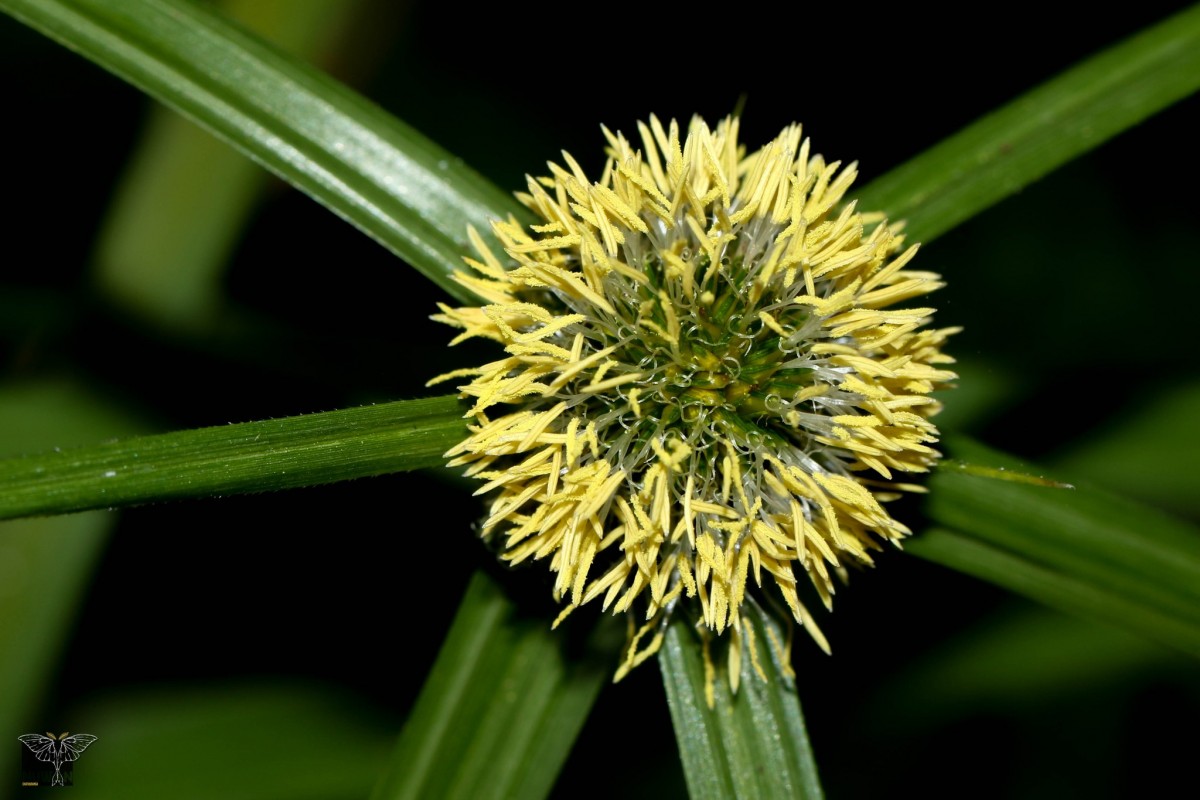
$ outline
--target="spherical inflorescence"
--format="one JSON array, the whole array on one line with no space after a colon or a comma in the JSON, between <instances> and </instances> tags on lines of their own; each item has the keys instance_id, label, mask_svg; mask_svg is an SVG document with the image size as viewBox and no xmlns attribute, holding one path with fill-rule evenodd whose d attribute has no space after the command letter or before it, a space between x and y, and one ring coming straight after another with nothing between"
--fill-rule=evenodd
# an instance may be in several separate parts
<instances>
[{"instance_id":1,"label":"spherical inflorescence","mask_svg":"<svg viewBox=\"0 0 1200 800\"><path fill-rule=\"evenodd\" d=\"M501 538L502 557L512 562L547 558L566 611L593 600L616 613L637 609L647 621L632 639L622 673L658 649L666 617L685 598L697 599L699 622L713 632L739 631L747 583L773 582L796 618L824 649L828 646L797 593L798 575L806 575L827 607L834 591L833 578L849 564L871 564L870 551L909 534L879 503L908 487L895 474L927 471L936 460L933 391L954 378L941 347L952 330L924 329L933 309L894 307L940 287L936 274L905 269L917 247L904 248L900 228L845 201L856 171L811 154L798 126L790 126L764 148L748 155L738 142L738 120L729 117L713 130L696 117L681 140L678 125L639 125L641 149L606 129L609 159L600 180L593 183L569 155L518 197L542 221L527 228L511 220L494 225L510 263L504 263L472 232L478 256L458 279L485 300L481 307L442 307L436 319L464 329L454 342L480 335L503 345L504 358L434 379L470 378L459 390L472 399L470 436L446 455L484 483L478 492L492 496L482 535Z\"/></svg>"}]
</instances>

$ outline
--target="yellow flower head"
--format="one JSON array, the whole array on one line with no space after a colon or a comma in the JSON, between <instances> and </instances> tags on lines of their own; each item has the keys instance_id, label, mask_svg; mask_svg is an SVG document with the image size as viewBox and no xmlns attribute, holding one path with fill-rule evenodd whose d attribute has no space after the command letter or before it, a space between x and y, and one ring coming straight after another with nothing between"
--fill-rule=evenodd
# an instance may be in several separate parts
<instances>
[{"instance_id":1,"label":"yellow flower head","mask_svg":"<svg viewBox=\"0 0 1200 800\"><path fill-rule=\"evenodd\" d=\"M871 564L870 551L909 534L878 502L910 485L893 482L895 472L924 472L936 461L933 390L955 376L938 366L952 361L939 350L952 330L923 330L933 309L892 307L940 287L937 275L905 269L917 247L903 248L900 229L844 200L856 171L811 154L797 124L749 156L738 142L738 119L728 117L713 130L694 117L683 140L675 121L665 128L654 118L639 127L641 149L605 129L609 157L600 181L592 182L569 154L517 197L542 220L528 229L511 220L494 226L511 263L505 264L471 232L479 258L457 279L487 301L482 307L442 308L436 319L465 330L453 342L479 335L501 343L505 358L435 379L471 378L460 390L473 400L471 435L446 455L485 483L478 491L492 496L482 536L500 538L505 560L548 559L565 613L594 599L615 613L637 609L648 621L634 637L620 674L658 649L665 620L684 597L698 599L700 624L716 633L740 630L747 583L773 582L796 618L825 650L828 646L797 594L797 572L806 575L827 607L834 591L833 576L850 564Z\"/></svg>"}]
</instances>

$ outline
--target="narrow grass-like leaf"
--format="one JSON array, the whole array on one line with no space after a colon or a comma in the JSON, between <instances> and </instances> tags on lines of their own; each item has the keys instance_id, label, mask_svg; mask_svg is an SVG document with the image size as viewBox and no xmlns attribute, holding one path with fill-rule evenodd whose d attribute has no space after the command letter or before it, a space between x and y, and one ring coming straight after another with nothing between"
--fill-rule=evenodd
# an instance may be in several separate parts
<instances>
[{"instance_id":1,"label":"narrow grass-like leaf","mask_svg":"<svg viewBox=\"0 0 1200 800\"><path fill-rule=\"evenodd\" d=\"M668 628L659 661L690 795L693 800L745 797L818 799L823 797L782 635L776 623L754 605L748 605L743 620L754 636L744 638L738 694L732 694L725 659L716 659L712 685L714 704L710 709L707 702L708 684L702 644L682 618L677 618ZM766 680L756 672L755 663L762 667Z\"/></svg>"},{"instance_id":2,"label":"narrow grass-like leaf","mask_svg":"<svg viewBox=\"0 0 1200 800\"><path fill-rule=\"evenodd\" d=\"M1063 609L1121 626L1200 657L1200 530L1153 509L1088 486L1058 489L975 476L959 470L941 468L931 479L927 513L941 528L921 533L905 546L915 554L982 578ZM945 443L951 456L999 470L1032 471L1013 459L956 436Z\"/></svg>"},{"instance_id":3,"label":"narrow grass-like leaf","mask_svg":"<svg viewBox=\"0 0 1200 800\"><path fill-rule=\"evenodd\" d=\"M161 500L287 489L434 466L444 463L442 454L465 436L464 406L454 397L443 396L284 418L120 440L84 448L62 450L0 461L0 519L131 505Z\"/></svg>"},{"instance_id":4,"label":"narrow grass-like leaf","mask_svg":"<svg viewBox=\"0 0 1200 800\"><path fill-rule=\"evenodd\" d=\"M1093 581L1085 581L1012 552L981 541L962 532L944 528L933 528L925 531L906 545L906 550L920 557L1000 586L1051 606L1092 619L1120 626L1147 637L1200 657L1200 626L1189 620L1182 621L1122 597L1110 588Z\"/></svg>"},{"instance_id":5,"label":"narrow grass-like leaf","mask_svg":"<svg viewBox=\"0 0 1200 800\"><path fill-rule=\"evenodd\" d=\"M523 618L491 579L478 572L472 579L443 647L402 733L388 768L372 794L372 800L437 797L449 800L539 800L547 796L602 685L611 677L616 653L608 626L602 626L589 642L592 650L569 657L563 635L551 631L546 619Z\"/></svg>"},{"instance_id":6,"label":"narrow grass-like leaf","mask_svg":"<svg viewBox=\"0 0 1200 800\"><path fill-rule=\"evenodd\" d=\"M201 4L179 0L0 0L0 8L94 61L207 128L363 230L431 278L457 299L469 302L471 294L448 277L461 263L468 223L490 236L490 220L521 211L511 196L500 191L432 142L338 82L271 46Z\"/></svg>"},{"instance_id":7,"label":"narrow grass-like leaf","mask_svg":"<svg viewBox=\"0 0 1200 800\"><path fill-rule=\"evenodd\" d=\"M869 184L859 193L860 207L883 210L893 219L906 219L908 235L912 241L928 242L1062 165L1200 88L1200 6L1193 6L1081 63L980 120Z\"/></svg>"}]
</instances>

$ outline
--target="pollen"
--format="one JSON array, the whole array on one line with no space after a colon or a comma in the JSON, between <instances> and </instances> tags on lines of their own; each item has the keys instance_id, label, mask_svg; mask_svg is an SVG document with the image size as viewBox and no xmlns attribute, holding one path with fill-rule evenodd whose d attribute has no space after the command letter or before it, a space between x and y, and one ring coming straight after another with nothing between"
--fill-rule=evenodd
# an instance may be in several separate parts
<instances>
[{"instance_id":1,"label":"pollen","mask_svg":"<svg viewBox=\"0 0 1200 800\"><path fill-rule=\"evenodd\" d=\"M494 362L441 375L471 401L469 436L445 455L480 481L489 504L481 529L509 562L543 561L555 573L554 594L566 614L586 603L637 617L618 678L658 650L666 621L681 613L714 635L742 636L744 604L773 592L822 649L829 649L804 600L829 606L846 567L872 565L871 553L910 534L882 505L915 484L894 482L898 473L924 473L937 461L934 391L956 378L941 347L955 329L930 329L931 308L898 306L941 287L938 275L904 269L918 249L879 214L861 214L848 194L857 169L813 155L797 124L750 155L738 141L738 119L727 118L714 128L694 117L685 133L652 117L634 142L605 128L608 158L600 178L592 181L569 154L517 197L543 222L527 228L510 219L493 226L504 253L492 252L476 232L470 232L476 255L455 278L486 301L481 307L441 307L435 319L461 329L454 342L481 336L504 348Z\"/></svg>"}]
</instances>

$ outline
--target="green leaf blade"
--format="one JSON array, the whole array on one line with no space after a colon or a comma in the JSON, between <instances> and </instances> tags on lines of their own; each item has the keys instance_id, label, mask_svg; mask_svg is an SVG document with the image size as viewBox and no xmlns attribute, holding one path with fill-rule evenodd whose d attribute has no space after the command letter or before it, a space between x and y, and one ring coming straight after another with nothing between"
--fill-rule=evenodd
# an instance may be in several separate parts
<instances>
[{"instance_id":1,"label":"green leaf blade","mask_svg":"<svg viewBox=\"0 0 1200 800\"><path fill-rule=\"evenodd\" d=\"M823 797L812 752L786 654L775 646L784 641L777 624L752 604L742 620L754 633L744 641L739 691L736 696L731 692L726 664L716 665L712 686L715 706L707 705L708 680L702 643L679 618L669 626L658 658L689 790L693 800L739 797L789 797L818 800ZM749 648L757 648L757 659L767 676L766 682L757 674Z\"/></svg>"},{"instance_id":2,"label":"green leaf blade","mask_svg":"<svg viewBox=\"0 0 1200 800\"><path fill-rule=\"evenodd\" d=\"M283 418L142 437L0 461L0 519L131 505L155 501L287 489L442 465L443 453L465 436L464 406L452 395Z\"/></svg>"},{"instance_id":3,"label":"green leaf blade","mask_svg":"<svg viewBox=\"0 0 1200 800\"><path fill-rule=\"evenodd\" d=\"M1065 610L1118 625L1181 650L1200 656L1200 530L1154 509L1087 486L1067 490L972 476L957 470L940 469L931 480L926 512L941 527L919 535L905 546L915 554L977 576ZM1029 471L1017 461L965 439L951 436L946 443L951 455L999 469Z\"/></svg>"},{"instance_id":4,"label":"green leaf blade","mask_svg":"<svg viewBox=\"0 0 1200 800\"><path fill-rule=\"evenodd\" d=\"M388 765L371 796L372 800L403 800L430 797L469 800L539 800L547 796L599 692L612 673L616 648L608 626L601 626L589 641L587 652L568 658L563 635L553 632L545 620L522 617L492 580L479 572L473 576L451 628Z\"/></svg>"},{"instance_id":5,"label":"green leaf blade","mask_svg":"<svg viewBox=\"0 0 1200 800\"><path fill-rule=\"evenodd\" d=\"M909 239L927 243L1084 152L1095 147L1200 88L1200 6L1194 6L1090 58L995 111L871 183L859 193L860 207L882 210L893 219L906 219Z\"/></svg>"}]
</instances>

